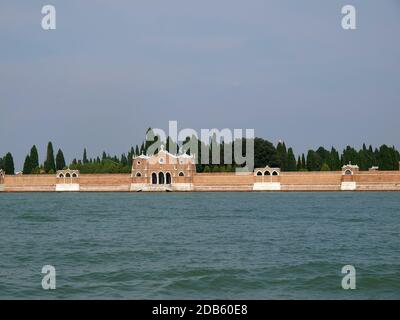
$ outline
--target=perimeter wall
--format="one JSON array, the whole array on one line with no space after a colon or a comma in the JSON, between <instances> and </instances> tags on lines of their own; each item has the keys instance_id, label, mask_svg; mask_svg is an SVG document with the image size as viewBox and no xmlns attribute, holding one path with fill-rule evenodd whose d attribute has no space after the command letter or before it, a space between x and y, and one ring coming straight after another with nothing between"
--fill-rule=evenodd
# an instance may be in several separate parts
<instances>
[{"instance_id":1,"label":"perimeter wall","mask_svg":"<svg viewBox=\"0 0 400 320\"><path fill-rule=\"evenodd\" d=\"M273 186L272 190L262 189L258 191L338 191L343 190L343 183L353 186L353 191L400 191L400 171L389 171L357 172L350 176L344 176L340 170L336 172L283 172L278 176L255 176L251 173L246 174L224 173L196 173L193 178L192 191L249 191L258 190L253 186ZM68 179L63 181L54 175L6 175L0 186L0 192L56 192L56 186L69 183ZM131 190L132 178L130 174L80 174L78 178L73 179L73 183L79 187L77 191L86 192L127 192Z\"/></svg>"}]
</instances>

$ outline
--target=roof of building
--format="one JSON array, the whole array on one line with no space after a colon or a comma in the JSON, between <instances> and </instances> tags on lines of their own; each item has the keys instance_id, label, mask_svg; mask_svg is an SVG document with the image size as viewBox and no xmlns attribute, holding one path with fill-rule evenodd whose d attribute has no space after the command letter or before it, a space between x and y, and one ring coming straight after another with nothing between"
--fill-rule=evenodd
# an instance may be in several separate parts
<instances>
[{"instance_id":1,"label":"roof of building","mask_svg":"<svg viewBox=\"0 0 400 320\"><path fill-rule=\"evenodd\" d=\"M353 165L350 163L348 164L343 166L342 169L348 168L359 169L359 166L357 165Z\"/></svg>"},{"instance_id":2,"label":"roof of building","mask_svg":"<svg viewBox=\"0 0 400 320\"><path fill-rule=\"evenodd\" d=\"M171 157L179 159L180 158L194 159L195 157L195 155L189 155L185 153L175 155L165 150L163 145L161 145L160 149L158 153L159 154L155 154L152 156L142 154L132 158L135 159L139 158L142 159L149 159L154 156L156 156L161 153L163 153L170 156Z\"/></svg>"}]
</instances>

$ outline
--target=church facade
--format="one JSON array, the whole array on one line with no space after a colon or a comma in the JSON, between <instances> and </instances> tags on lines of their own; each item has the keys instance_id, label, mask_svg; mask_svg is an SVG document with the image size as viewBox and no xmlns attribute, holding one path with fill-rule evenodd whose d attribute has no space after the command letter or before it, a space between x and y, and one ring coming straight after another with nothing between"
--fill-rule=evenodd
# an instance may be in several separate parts
<instances>
[{"instance_id":1,"label":"church facade","mask_svg":"<svg viewBox=\"0 0 400 320\"><path fill-rule=\"evenodd\" d=\"M142 155L133 158L131 178L132 177L131 191L193 191L193 178L196 172L195 160L194 156L185 154L179 155L174 155L165 150L163 145L158 153L158 154L152 156Z\"/></svg>"}]
</instances>

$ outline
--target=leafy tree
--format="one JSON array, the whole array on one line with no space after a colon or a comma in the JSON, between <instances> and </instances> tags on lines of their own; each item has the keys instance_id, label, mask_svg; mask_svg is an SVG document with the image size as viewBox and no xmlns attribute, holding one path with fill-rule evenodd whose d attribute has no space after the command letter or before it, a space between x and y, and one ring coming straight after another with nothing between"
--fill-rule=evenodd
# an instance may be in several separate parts
<instances>
[{"instance_id":1,"label":"leafy tree","mask_svg":"<svg viewBox=\"0 0 400 320\"><path fill-rule=\"evenodd\" d=\"M309 150L307 156L307 170L310 171L320 171L321 167L322 166L321 159L318 153L312 150Z\"/></svg>"},{"instance_id":2,"label":"leafy tree","mask_svg":"<svg viewBox=\"0 0 400 320\"><path fill-rule=\"evenodd\" d=\"M270 142L261 138L255 138L254 141L254 166L257 168L265 167L266 165L273 166L279 166L279 163L277 157L277 151L273 144ZM243 139L243 143L245 146L245 139ZM242 151L245 152L245 150Z\"/></svg>"},{"instance_id":3,"label":"leafy tree","mask_svg":"<svg viewBox=\"0 0 400 320\"><path fill-rule=\"evenodd\" d=\"M321 167L321 171L330 171L330 169L329 165L325 162L324 162Z\"/></svg>"},{"instance_id":4,"label":"leafy tree","mask_svg":"<svg viewBox=\"0 0 400 320\"><path fill-rule=\"evenodd\" d=\"M127 158L125 154L122 154L121 156L121 160L120 162L122 166L128 166L128 162Z\"/></svg>"}]
</instances>

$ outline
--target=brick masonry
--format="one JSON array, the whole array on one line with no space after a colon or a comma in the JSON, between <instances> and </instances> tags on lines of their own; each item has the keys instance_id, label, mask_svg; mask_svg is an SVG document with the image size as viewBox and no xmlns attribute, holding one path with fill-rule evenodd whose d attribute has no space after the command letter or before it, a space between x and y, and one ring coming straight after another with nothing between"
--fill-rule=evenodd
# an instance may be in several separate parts
<instances>
[{"instance_id":1,"label":"brick masonry","mask_svg":"<svg viewBox=\"0 0 400 320\"><path fill-rule=\"evenodd\" d=\"M335 172L281 172L279 176L257 176L252 173L247 174L223 173L193 173L189 182L188 177L177 177L176 188L173 183L170 191L196 191L200 192L211 191L253 191L254 184L267 185L280 183L280 191L341 191L343 182L347 185L355 185L354 191L400 191L400 171L379 171L369 172L359 171L349 176L343 175L341 171ZM138 191L131 188L135 178L132 174L82 174L72 182L79 184L79 192L121 192ZM63 182L54 175L18 175L14 176L6 175L0 185L0 192L55 192L57 185Z\"/></svg>"}]
</instances>

